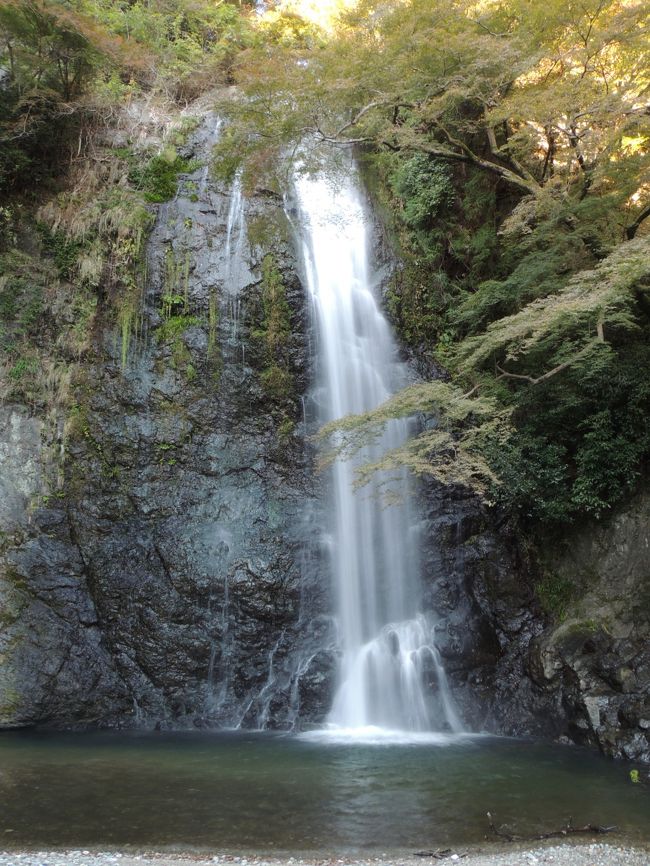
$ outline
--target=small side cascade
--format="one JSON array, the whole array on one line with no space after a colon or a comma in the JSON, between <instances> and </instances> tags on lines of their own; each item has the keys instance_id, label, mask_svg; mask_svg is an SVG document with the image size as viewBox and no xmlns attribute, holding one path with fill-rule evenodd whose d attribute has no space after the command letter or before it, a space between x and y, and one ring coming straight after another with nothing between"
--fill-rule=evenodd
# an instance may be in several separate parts
<instances>
[{"instance_id":1,"label":"small side cascade","mask_svg":"<svg viewBox=\"0 0 650 866\"><path fill-rule=\"evenodd\" d=\"M225 263L224 276L225 289L228 300L229 315L232 325L230 339L233 346L238 346L242 309L241 290L249 281L249 270L244 260L244 250L247 234L245 212L245 202L242 189L241 171L237 171L230 192L230 203L227 218L225 247L224 252Z\"/></svg>"},{"instance_id":2,"label":"small side cascade","mask_svg":"<svg viewBox=\"0 0 650 866\"><path fill-rule=\"evenodd\" d=\"M221 636L219 645L213 640L211 646L207 676L207 693L206 708L210 716L216 714L223 705L228 693L231 675L230 664L232 649L232 638L229 627L229 579L226 573L224 580L224 592L222 606L218 616L221 628ZM217 653L220 657L217 664Z\"/></svg>"},{"instance_id":3,"label":"small side cascade","mask_svg":"<svg viewBox=\"0 0 650 866\"><path fill-rule=\"evenodd\" d=\"M229 291L237 291L240 287L242 253L246 236L246 222L245 218L241 171L237 171L230 192L230 203L227 217L225 251L227 287Z\"/></svg>"},{"instance_id":4,"label":"small side cascade","mask_svg":"<svg viewBox=\"0 0 650 866\"><path fill-rule=\"evenodd\" d=\"M207 126L206 149L212 147L219 139L223 126L223 119L218 116L213 116ZM200 172L197 188L197 195L200 200L204 198L208 189L210 177L210 162L206 161Z\"/></svg>"},{"instance_id":5,"label":"small side cascade","mask_svg":"<svg viewBox=\"0 0 650 866\"><path fill-rule=\"evenodd\" d=\"M386 452L403 445L410 431L407 420L389 421L383 434L352 460L336 460L332 468L331 523L325 532L331 541L331 565L343 655L337 693L328 719L331 726L339 731L362 732L370 728L396 732L463 731L462 723L454 708L442 663L434 642L435 618L422 612L419 519L412 483L407 472L378 473L373 481L360 490L354 490L355 471L361 464L378 462ZM398 359L396 343L375 296L375 276L370 265L367 220L353 165L347 177L334 183L323 176L297 176L295 181L304 270L313 307L318 344L316 385L313 396L319 424L375 409L408 380L404 366ZM386 507L382 498L388 485L398 503Z\"/></svg>"}]
</instances>

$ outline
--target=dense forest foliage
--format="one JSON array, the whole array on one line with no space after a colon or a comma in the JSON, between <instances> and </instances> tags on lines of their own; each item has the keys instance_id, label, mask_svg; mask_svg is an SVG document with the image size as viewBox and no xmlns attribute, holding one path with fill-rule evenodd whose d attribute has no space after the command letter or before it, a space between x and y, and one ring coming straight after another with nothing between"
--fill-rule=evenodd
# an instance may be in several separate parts
<instances>
[{"instance_id":1,"label":"dense forest foliage","mask_svg":"<svg viewBox=\"0 0 650 866\"><path fill-rule=\"evenodd\" d=\"M250 29L240 7L229 3L193 2L110 2L106 0L66 0L51 2L40 0L4 0L0 8L0 32L2 40L2 86L0 90L0 183L5 190L45 179L49 173L62 173L61 151L65 141L76 147L81 126L110 122L124 101L143 91L160 90L181 103L228 79L234 55L246 42Z\"/></svg>"},{"instance_id":2,"label":"dense forest foliage","mask_svg":"<svg viewBox=\"0 0 650 866\"><path fill-rule=\"evenodd\" d=\"M39 412L57 408L71 417L79 410L77 373L91 352L97 325L113 326L119 335L123 366L138 328L145 273L145 240L153 221L153 205L173 197L180 173L193 167L178 151L198 119L182 111L208 89L231 84L234 57L254 39L249 6L224 2L168 0L161 2L111 2L104 0L4 0L0 5L0 398L23 402Z\"/></svg>"},{"instance_id":3,"label":"dense forest foliage","mask_svg":"<svg viewBox=\"0 0 650 866\"><path fill-rule=\"evenodd\" d=\"M214 100L230 123L216 148L214 171L228 179L242 164L249 183L266 182L287 158L307 166L319 147L358 155L402 258L386 299L403 340L443 371L441 379L411 388L370 416L346 421L342 450L355 449L393 415L434 412L439 421L385 461L472 485L528 522L565 522L583 514L602 515L639 482L650 448L650 104L650 14L643 0L479 0L363 0L319 5L283 2L256 5L200 0L5 0L0 8L0 187L6 199L0 213L4 269L25 280L13 252L21 208L57 192L62 176L93 149L93 131L115 123L126 105L147 93L158 93L180 107L211 89L229 87L227 97ZM119 264L118 318L126 336L133 324L138 249L147 223L147 204L170 196L182 160L167 143L165 150L113 153L121 182L112 176L114 219L78 221L79 212L89 213L87 200L69 203L41 230L59 278L97 288L107 273L87 255L93 244ZM36 326L26 313L22 326L3 327L13 370L20 361L20 333ZM129 234L120 221L128 211L134 221ZM11 289L28 303L25 286Z\"/></svg>"},{"instance_id":4,"label":"dense forest foliage","mask_svg":"<svg viewBox=\"0 0 650 866\"><path fill-rule=\"evenodd\" d=\"M414 387L368 417L346 421L343 450L355 449L391 415L433 410L441 421L381 465L405 462L419 471L474 484L529 521L566 521L583 514L601 515L637 483L650 447L650 255L649 93L650 53L648 6L635 0L563 2L423 0L379 3L363 0L339 16L329 36L273 50L267 44L242 58L238 75L248 99L236 109L238 148L277 159L277 150L309 141L362 153L399 242L403 260L388 299L403 337L449 372L448 381Z\"/></svg>"}]
</instances>

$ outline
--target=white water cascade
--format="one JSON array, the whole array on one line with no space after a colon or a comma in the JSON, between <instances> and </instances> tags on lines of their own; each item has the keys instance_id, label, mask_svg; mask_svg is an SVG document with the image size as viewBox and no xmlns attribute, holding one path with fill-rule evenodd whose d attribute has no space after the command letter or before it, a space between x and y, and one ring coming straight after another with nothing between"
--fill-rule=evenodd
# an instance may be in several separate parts
<instances>
[{"instance_id":1,"label":"white water cascade","mask_svg":"<svg viewBox=\"0 0 650 866\"><path fill-rule=\"evenodd\" d=\"M328 719L333 729L342 733L387 732L463 731L454 708L439 654L433 642L433 620L422 612L417 508L406 471L391 481L391 489L400 502L387 506L382 502L382 475L356 492L353 488L355 468L362 462L373 461L405 440L408 433L407 421L390 421L380 441L368 447L355 459L335 461L332 471L332 521L330 535L337 610L343 654L338 690ZM405 382L405 368L398 360L392 333L375 297L369 257L367 223L355 175L334 185L322 177L299 176L296 183L306 280L314 308L318 340L318 371L315 398L320 424L377 407Z\"/></svg>"}]
</instances>

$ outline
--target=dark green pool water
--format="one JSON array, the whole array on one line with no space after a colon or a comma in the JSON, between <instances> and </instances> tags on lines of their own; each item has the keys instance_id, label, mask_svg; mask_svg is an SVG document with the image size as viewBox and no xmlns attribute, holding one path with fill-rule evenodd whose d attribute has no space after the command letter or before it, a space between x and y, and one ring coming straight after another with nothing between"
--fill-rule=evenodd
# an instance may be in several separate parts
<instances>
[{"instance_id":1,"label":"dark green pool water","mask_svg":"<svg viewBox=\"0 0 650 866\"><path fill-rule=\"evenodd\" d=\"M328 743L282 735L248 734L72 734L68 735L5 733L0 736L0 849L27 847L121 846L252 851L383 851L480 842L487 832L486 811L523 834L558 828L572 815L575 826L582 823L616 824L628 838L650 842L650 790L630 782L629 765L608 761L578 749L495 738L467 739L445 745Z\"/></svg>"}]
</instances>

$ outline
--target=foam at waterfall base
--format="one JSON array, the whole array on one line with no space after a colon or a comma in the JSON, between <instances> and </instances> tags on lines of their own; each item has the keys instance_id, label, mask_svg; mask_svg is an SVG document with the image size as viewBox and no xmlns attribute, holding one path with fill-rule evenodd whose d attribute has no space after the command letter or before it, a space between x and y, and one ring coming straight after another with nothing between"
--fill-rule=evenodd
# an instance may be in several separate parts
<instances>
[{"instance_id":1,"label":"foam at waterfall base","mask_svg":"<svg viewBox=\"0 0 650 866\"><path fill-rule=\"evenodd\" d=\"M444 747L458 744L476 737L472 734L428 731L413 731L384 728L371 725L359 727L342 727L330 724L328 727L300 733L299 738L320 743L363 745L424 745Z\"/></svg>"}]
</instances>

